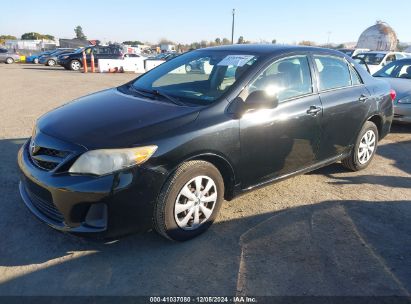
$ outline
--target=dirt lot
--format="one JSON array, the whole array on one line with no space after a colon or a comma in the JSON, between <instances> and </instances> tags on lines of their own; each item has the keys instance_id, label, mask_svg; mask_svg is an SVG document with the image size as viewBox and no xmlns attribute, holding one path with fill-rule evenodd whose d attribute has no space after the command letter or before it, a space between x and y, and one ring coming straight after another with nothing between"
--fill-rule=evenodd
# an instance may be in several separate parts
<instances>
[{"instance_id":1,"label":"dirt lot","mask_svg":"<svg viewBox=\"0 0 411 304\"><path fill-rule=\"evenodd\" d=\"M380 143L378 154L369 169L359 173L347 172L338 164L261 189L224 204L217 222L209 232L194 240L184 243L172 243L163 239L153 232L124 238L109 244L88 241L54 231L36 220L28 211L19 197L16 155L19 147L30 134L35 120L43 113L80 96L125 82L136 76L131 74L84 74L36 65L8 65L0 64L0 154L2 158L0 166L0 295L244 295L411 295L411 126L395 126L392 133Z\"/></svg>"}]
</instances>

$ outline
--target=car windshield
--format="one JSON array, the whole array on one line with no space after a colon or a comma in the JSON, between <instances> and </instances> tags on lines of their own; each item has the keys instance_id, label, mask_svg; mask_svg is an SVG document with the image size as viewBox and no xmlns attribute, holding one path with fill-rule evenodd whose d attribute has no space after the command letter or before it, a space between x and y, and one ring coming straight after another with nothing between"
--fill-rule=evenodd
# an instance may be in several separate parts
<instances>
[{"instance_id":1,"label":"car windshield","mask_svg":"<svg viewBox=\"0 0 411 304\"><path fill-rule=\"evenodd\" d=\"M205 105L213 102L218 99L232 87L243 73L253 65L254 65L258 58L256 54L231 51L209 50L200 50L186 53L158 66L157 68L141 76L134 82L130 88L136 92L149 93L160 95L166 95L185 103L192 103Z\"/></svg>"},{"instance_id":2,"label":"car windshield","mask_svg":"<svg viewBox=\"0 0 411 304\"><path fill-rule=\"evenodd\" d=\"M372 76L376 77L399 78L407 79L411 79L411 61L409 60L401 60L399 61L393 62L386 66Z\"/></svg>"},{"instance_id":3,"label":"car windshield","mask_svg":"<svg viewBox=\"0 0 411 304\"><path fill-rule=\"evenodd\" d=\"M383 60L386 55L387 54L381 53L364 53L356 56L354 57L359 58L360 58L364 60L366 64L371 65L379 65Z\"/></svg>"}]
</instances>

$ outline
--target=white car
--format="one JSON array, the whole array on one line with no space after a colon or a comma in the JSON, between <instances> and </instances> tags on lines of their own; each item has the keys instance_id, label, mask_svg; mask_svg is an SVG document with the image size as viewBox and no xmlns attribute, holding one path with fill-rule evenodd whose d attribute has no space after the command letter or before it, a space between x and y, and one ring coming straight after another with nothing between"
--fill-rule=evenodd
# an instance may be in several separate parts
<instances>
[{"instance_id":1,"label":"white car","mask_svg":"<svg viewBox=\"0 0 411 304\"><path fill-rule=\"evenodd\" d=\"M342 48L344 49L339 49L337 50L345 54L350 57L354 57L361 53L365 53L371 51L368 49L364 49L356 48L352 49L346 48Z\"/></svg>"},{"instance_id":2,"label":"white car","mask_svg":"<svg viewBox=\"0 0 411 304\"><path fill-rule=\"evenodd\" d=\"M388 64L397 60L403 59L408 57L408 53L395 52L373 51L371 52L361 53L355 56L355 58L359 58L363 60L367 64L371 74L374 74Z\"/></svg>"}]
</instances>

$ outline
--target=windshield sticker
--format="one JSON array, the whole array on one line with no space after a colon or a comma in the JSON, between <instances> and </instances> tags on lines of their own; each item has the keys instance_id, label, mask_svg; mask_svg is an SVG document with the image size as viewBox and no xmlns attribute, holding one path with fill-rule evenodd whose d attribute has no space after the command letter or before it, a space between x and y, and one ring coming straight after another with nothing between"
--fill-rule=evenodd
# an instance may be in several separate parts
<instances>
[{"instance_id":1,"label":"windshield sticker","mask_svg":"<svg viewBox=\"0 0 411 304\"><path fill-rule=\"evenodd\" d=\"M241 67L243 66L252 59L255 57L252 55L229 55L227 56L216 65L221 66L232 66Z\"/></svg>"}]
</instances>

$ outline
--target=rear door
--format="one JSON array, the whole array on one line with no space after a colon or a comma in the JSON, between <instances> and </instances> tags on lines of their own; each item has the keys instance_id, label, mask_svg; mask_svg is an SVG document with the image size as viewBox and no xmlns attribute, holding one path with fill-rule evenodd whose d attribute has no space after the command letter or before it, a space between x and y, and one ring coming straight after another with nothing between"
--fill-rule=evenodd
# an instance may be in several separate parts
<instances>
[{"instance_id":1,"label":"rear door","mask_svg":"<svg viewBox=\"0 0 411 304\"><path fill-rule=\"evenodd\" d=\"M368 112L370 94L356 70L342 57L331 55L326 55L318 54L313 56L314 64L317 71L318 79L317 83L321 101L323 108L323 117L321 125L321 134L320 147L318 153L320 161L332 158L347 152L354 143Z\"/></svg>"},{"instance_id":2,"label":"rear door","mask_svg":"<svg viewBox=\"0 0 411 304\"><path fill-rule=\"evenodd\" d=\"M244 114L240 121L241 159L242 164L240 173L243 189L251 186L269 181L307 167L315 163L319 143L322 108L318 94L312 84L312 72L307 55L301 54L275 60L272 64L256 77L246 89L250 93L257 90L264 91L268 94L278 95L279 105L273 109L265 109L251 112Z\"/></svg>"}]
</instances>

